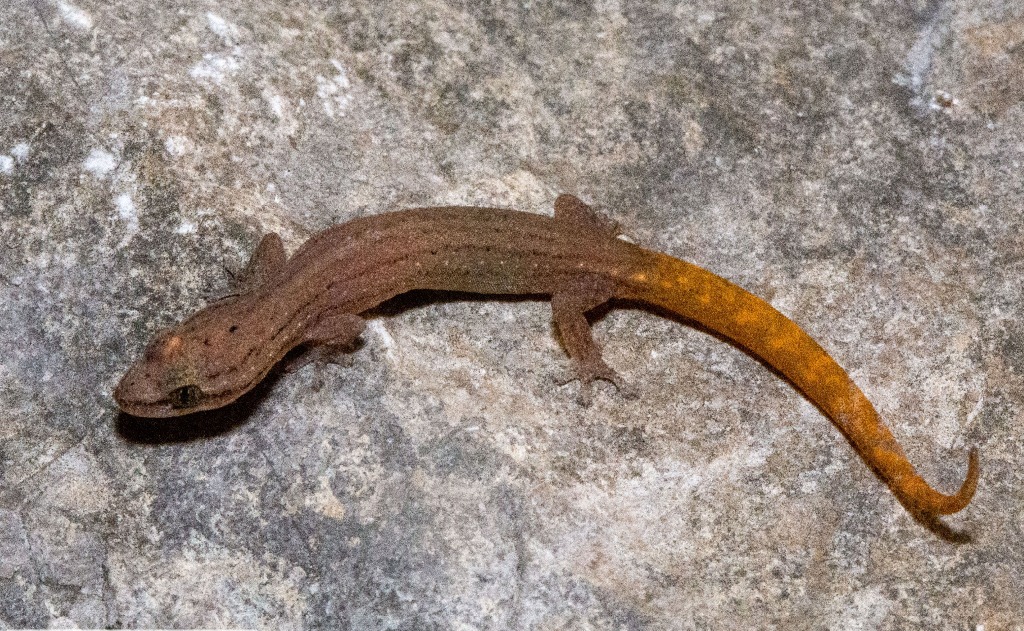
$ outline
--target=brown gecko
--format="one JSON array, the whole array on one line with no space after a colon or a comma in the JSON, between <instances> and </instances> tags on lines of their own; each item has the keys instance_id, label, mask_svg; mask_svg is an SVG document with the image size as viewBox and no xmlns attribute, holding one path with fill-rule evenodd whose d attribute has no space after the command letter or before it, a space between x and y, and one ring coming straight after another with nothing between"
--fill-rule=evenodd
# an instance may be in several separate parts
<instances>
[{"instance_id":1,"label":"brown gecko","mask_svg":"<svg viewBox=\"0 0 1024 631\"><path fill-rule=\"evenodd\" d=\"M364 329L362 313L399 294L418 289L497 294L543 295L551 297L554 321L584 387L596 379L618 382L593 339L586 313L614 298L654 306L695 322L741 347L780 372L832 421L909 509L930 515L955 513L968 505L975 493L979 472L977 452L971 448L966 478L958 492L949 496L934 489L919 476L865 395L833 358L799 326L763 300L732 283L697 266L619 239L616 227L577 198L563 194L556 200L554 217L493 208L459 207L418 208L353 220L315 234L288 260L278 234L264 236L245 271L246 287L236 295L215 302L154 339L118 385L113 396L124 413L146 417L169 417L226 406L254 387L293 348L304 345L328 350L348 346Z\"/></svg>"}]
</instances>

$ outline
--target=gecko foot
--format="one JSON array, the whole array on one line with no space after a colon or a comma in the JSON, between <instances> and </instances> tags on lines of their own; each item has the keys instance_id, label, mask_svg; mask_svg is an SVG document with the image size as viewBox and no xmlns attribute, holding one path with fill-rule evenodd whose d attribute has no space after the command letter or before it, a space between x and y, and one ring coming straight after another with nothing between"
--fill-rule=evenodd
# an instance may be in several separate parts
<instances>
[{"instance_id":1,"label":"gecko foot","mask_svg":"<svg viewBox=\"0 0 1024 631\"><path fill-rule=\"evenodd\" d=\"M589 407L593 401L593 394L596 381L604 381L614 386L620 395L630 400L637 397L637 389L624 379L601 359L585 362L574 361L573 371L569 374L556 379L557 385L563 386L575 381L580 381L580 389L578 395L578 402L584 407Z\"/></svg>"}]
</instances>

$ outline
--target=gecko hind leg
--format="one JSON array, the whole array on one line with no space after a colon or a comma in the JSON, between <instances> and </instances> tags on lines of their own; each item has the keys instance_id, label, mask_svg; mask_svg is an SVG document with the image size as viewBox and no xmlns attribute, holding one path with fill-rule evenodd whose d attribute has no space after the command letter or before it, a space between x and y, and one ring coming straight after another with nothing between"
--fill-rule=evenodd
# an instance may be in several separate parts
<instances>
[{"instance_id":1,"label":"gecko hind leg","mask_svg":"<svg viewBox=\"0 0 1024 631\"><path fill-rule=\"evenodd\" d=\"M580 396L582 404L588 405L591 401L594 380L604 380L614 385L619 392L628 397L636 396L634 388L628 384L603 360L600 348L594 340L590 324L586 317L586 313L607 302L612 296L611 288L599 280L580 279L580 281L553 294L551 303L554 321L563 345L574 365L574 376L561 382L566 383L578 379L581 384Z\"/></svg>"}]
</instances>

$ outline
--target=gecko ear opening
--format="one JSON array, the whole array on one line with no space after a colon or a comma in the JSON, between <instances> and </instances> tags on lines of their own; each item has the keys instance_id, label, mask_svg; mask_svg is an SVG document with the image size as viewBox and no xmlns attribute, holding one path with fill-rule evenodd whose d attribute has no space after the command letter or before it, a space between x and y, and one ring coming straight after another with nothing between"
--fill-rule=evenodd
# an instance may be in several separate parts
<instances>
[{"instance_id":1,"label":"gecko ear opening","mask_svg":"<svg viewBox=\"0 0 1024 631\"><path fill-rule=\"evenodd\" d=\"M197 386L193 384L189 384L175 389L170 393L169 398L171 406L175 409L186 409L191 408L199 404L202 400L204 396L202 390Z\"/></svg>"}]
</instances>

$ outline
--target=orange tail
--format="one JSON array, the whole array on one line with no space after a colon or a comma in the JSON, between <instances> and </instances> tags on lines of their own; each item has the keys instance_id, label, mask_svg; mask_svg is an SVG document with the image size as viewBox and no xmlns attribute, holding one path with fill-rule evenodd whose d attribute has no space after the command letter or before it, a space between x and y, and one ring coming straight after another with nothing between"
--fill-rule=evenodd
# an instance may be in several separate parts
<instances>
[{"instance_id":1,"label":"orange tail","mask_svg":"<svg viewBox=\"0 0 1024 631\"><path fill-rule=\"evenodd\" d=\"M978 452L971 448L966 478L956 495L946 495L934 489L917 474L898 443L861 390L827 352L796 324L766 302L736 285L701 268L666 255L643 250L639 255L638 271L620 297L639 301L663 308L700 324L741 346L779 371L830 418L855 447L865 462L883 478L894 493L911 509L931 515L955 513L967 506L975 493L979 474Z\"/></svg>"}]
</instances>

